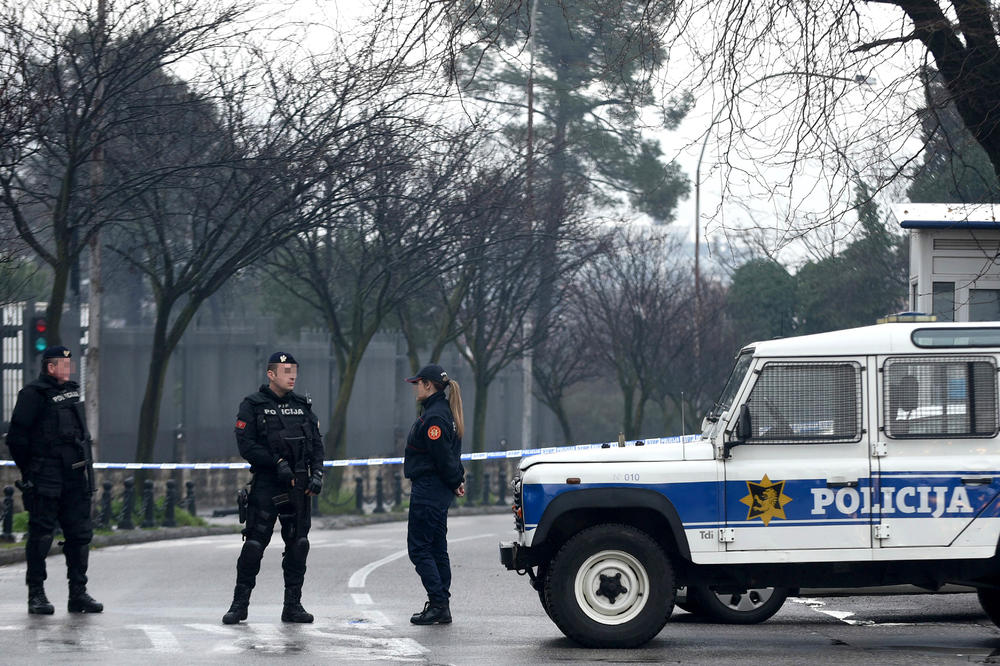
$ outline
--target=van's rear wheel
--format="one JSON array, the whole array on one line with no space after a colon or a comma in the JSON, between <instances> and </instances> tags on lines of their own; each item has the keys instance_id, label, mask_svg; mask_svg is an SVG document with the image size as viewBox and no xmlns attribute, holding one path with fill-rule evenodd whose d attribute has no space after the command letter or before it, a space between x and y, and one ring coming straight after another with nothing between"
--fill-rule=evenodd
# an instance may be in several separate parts
<instances>
[{"instance_id":1,"label":"van's rear wheel","mask_svg":"<svg viewBox=\"0 0 1000 666\"><path fill-rule=\"evenodd\" d=\"M734 593L718 592L706 587L689 586L687 592L689 602L693 601L693 605L697 610L697 614L721 623L732 624L755 624L767 620L780 610L789 595L789 588L778 587L770 588L756 588Z\"/></svg>"},{"instance_id":2,"label":"van's rear wheel","mask_svg":"<svg viewBox=\"0 0 1000 666\"><path fill-rule=\"evenodd\" d=\"M608 524L588 528L568 540L553 559L547 577L544 597L549 615L564 634L584 646L598 648L628 648L640 646L656 636L665 624L672 610L675 590L673 572L666 555L657 543L642 531L628 525Z\"/></svg>"}]
</instances>

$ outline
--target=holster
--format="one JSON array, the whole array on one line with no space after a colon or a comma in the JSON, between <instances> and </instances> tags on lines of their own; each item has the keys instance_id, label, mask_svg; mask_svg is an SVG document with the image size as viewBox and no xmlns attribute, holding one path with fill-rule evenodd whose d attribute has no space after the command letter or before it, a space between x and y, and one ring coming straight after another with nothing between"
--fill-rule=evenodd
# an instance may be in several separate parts
<instances>
[{"instance_id":1,"label":"holster","mask_svg":"<svg viewBox=\"0 0 1000 666\"><path fill-rule=\"evenodd\" d=\"M248 519L249 491L245 486L237 492L237 502L239 521L240 524L246 523Z\"/></svg>"}]
</instances>

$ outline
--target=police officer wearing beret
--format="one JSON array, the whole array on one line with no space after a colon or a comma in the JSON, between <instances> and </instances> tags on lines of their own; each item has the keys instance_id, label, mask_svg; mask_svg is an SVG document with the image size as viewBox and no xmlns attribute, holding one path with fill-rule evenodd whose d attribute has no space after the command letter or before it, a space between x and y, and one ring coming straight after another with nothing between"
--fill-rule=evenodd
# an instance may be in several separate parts
<instances>
[{"instance_id":1,"label":"police officer wearing beret","mask_svg":"<svg viewBox=\"0 0 1000 666\"><path fill-rule=\"evenodd\" d=\"M422 405L421 413L409 432L404 457L404 474L411 482L407 543L409 558L414 565L428 596L423 610L411 616L411 623L420 625L447 624L452 622L449 603L451 576L450 562L447 550L447 520L449 508L455 496L465 496L464 469L460 461L464 422L460 387L456 381L451 380L440 365L432 364L424 367L416 375L405 380L414 385L416 400Z\"/></svg>"},{"instance_id":2,"label":"police officer wearing beret","mask_svg":"<svg viewBox=\"0 0 1000 666\"><path fill-rule=\"evenodd\" d=\"M63 548L69 584L68 611L75 613L101 613L104 607L87 593L87 573L90 544L92 539L91 508L93 485L91 443L78 384L69 380L72 368L70 350L60 345L43 351L41 374L20 391L12 414L7 440L8 448L22 476L19 486L25 508L29 513L28 532L25 549L27 563L28 609L29 614L51 614L55 611L45 594L46 557L51 547L57 523L64 536Z\"/></svg>"},{"instance_id":3,"label":"police officer wearing beret","mask_svg":"<svg viewBox=\"0 0 1000 666\"><path fill-rule=\"evenodd\" d=\"M285 549L282 558L285 589L282 622L312 623L314 617L302 607L301 596L309 545L308 536L311 518L310 496L321 493L323 448L318 420L313 413L308 399L293 392L297 374L297 363L290 353L276 352L269 357L266 374L269 382L242 401L237 415L235 434L240 453L251 465L252 480L246 508L246 527L243 531L245 541L237 562L237 577L232 605L223 618L224 624L234 624L246 619L249 601L264 551L272 536L276 519L280 522Z\"/></svg>"}]
</instances>

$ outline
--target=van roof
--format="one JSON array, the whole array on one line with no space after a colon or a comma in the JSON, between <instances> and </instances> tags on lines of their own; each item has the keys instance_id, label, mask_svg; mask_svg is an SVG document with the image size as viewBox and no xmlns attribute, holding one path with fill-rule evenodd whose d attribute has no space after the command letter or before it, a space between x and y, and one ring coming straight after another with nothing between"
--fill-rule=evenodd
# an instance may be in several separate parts
<instances>
[{"instance_id":1,"label":"van roof","mask_svg":"<svg viewBox=\"0 0 1000 666\"><path fill-rule=\"evenodd\" d=\"M1000 350L1000 321L987 322L921 322L889 323L794 337L762 341L747 345L744 349L754 348L757 357L853 356L907 353L939 353L964 348ZM911 334L916 331L937 330L944 339L949 338L948 331L956 333L953 344L939 346L915 345ZM996 333L988 343L983 344L980 340L967 345L961 335L962 329L994 329Z\"/></svg>"}]
</instances>

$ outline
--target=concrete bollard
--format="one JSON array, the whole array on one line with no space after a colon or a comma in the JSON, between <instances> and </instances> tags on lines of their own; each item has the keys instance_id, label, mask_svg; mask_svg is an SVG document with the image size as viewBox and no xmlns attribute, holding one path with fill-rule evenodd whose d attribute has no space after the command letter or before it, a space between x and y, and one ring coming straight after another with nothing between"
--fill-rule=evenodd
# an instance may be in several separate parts
<instances>
[{"instance_id":1,"label":"concrete bollard","mask_svg":"<svg viewBox=\"0 0 1000 666\"><path fill-rule=\"evenodd\" d=\"M163 527L176 527L175 513L176 493L176 482L172 479L166 480L166 490L164 506L164 514Z\"/></svg>"},{"instance_id":2,"label":"concrete bollard","mask_svg":"<svg viewBox=\"0 0 1000 666\"><path fill-rule=\"evenodd\" d=\"M101 499L101 509L99 521L100 527L104 529L110 529L112 520L112 492L113 484L109 481L102 482L103 493Z\"/></svg>"},{"instance_id":3,"label":"concrete bollard","mask_svg":"<svg viewBox=\"0 0 1000 666\"><path fill-rule=\"evenodd\" d=\"M133 511L134 493L134 479L130 477L124 480L124 488L121 514L119 520L118 529L122 530L125 529L130 530L135 529L132 516Z\"/></svg>"},{"instance_id":4,"label":"concrete bollard","mask_svg":"<svg viewBox=\"0 0 1000 666\"><path fill-rule=\"evenodd\" d=\"M361 514L363 514L363 503L364 499L363 490L363 480L361 476L357 476L355 480L356 486L355 494L356 496L356 511Z\"/></svg>"},{"instance_id":5,"label":"concrete bollard","mask_svg":"<svg viewBox=\"0 0 1000 666\"><path fill-rule=\"evenodd\" d=\"M186 492L186 511L192 516L196 516L195 490L195 486L194 482L189 480L185 482Z\"/></svg>"},{"instance_id":6,"label":"concrete bollard","mask_svg":"<svg viewBox=\"0 0 1000 666\"><path fill-rule=\"evenodd\" d=\"M153 481L149 479L144 480L143 499L143 507L144 519L141 525L144 528L150 528L155 527L153 492Z\"/></svg>"},{"instance_id":7,"label":"concrete bollard","mask_svg":"<svg viewBox=\"0 0 1000 666\"><path fill-rule=\"evenodd\" d=\"M490 476L488 473L484 473L483 478L483 486L482 505L486 507L489 503L490 480Z\"/></svg>"},{"instance_id":8,"label":"concrete bollard","mask_svg":"<svg viewBox=\"0 0 1000 666\"><path fill-rule=\"evenodd\" d=\"M402 507L402 476L398 471L394 475L394 505L397 509Z\"/></svg>"},{"instance_id":9,"label":"concrete bollard","mask_svg":"<svg viewBox=\"0 0 1000 666\"><path fill-rule=\"evenodd\" d=\"M373 512L378 514L387 512L384 505L383 483L382 476L380 475L376 477L376 506Z\"/></svg>"},{"instance_id":10,"label":"concrete bollard","mask_svg":"<svg viewBox=\"0 0 1000 666\"><path fill-rule=\"evenodd\" d=\"M14 488L8 485L3 488L3 496L4 494L2 509L3 513L2 528L2 533L0 533L0 541L7 542L14 542L15 538L12 531L13 519L13 500Z\"/></svg>"}]
</instances>

